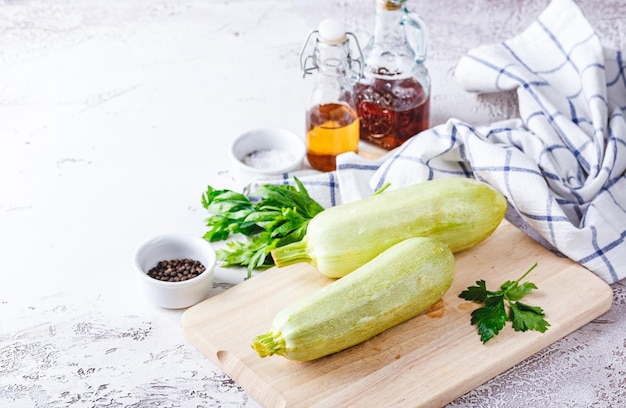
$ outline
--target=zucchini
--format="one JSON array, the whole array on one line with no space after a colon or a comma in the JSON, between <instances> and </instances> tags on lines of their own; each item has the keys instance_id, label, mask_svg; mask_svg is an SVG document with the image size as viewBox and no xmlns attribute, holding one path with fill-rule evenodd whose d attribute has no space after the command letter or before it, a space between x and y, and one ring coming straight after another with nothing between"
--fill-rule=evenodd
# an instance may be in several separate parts
<instances>
[{"instance_id":1,"label":"zucchini","mask_svg":"<svg viewBox=\"0 0 626 408\"><path fill-rule=\"evenodd\" d=\"M319 213L310 221L305 235L302 240L274 249L271 253L277 267L281 267L299 262L309 262L323 274L332 278L339 278L351 272L394 244L411 237L424 236L439 240L448 245L454 253L474 246L489 236L501 222L507 209L507 202L503 195L487 184L473 179L454 177L428 181L384 192L358 201L329 208Z\"/></svg>"},{"instance_id":2,"label":"zucchini","mask_svg":"<svg viewBox=\"0 0 626 408\"><path fill-rule=\"evenodd\" d=\"M362 342L390 328L423 312L439 300L452 284L455 268L455 258L449 247L438 241L428 238L417 237L405 240L393 246L350 274L329 284L323 288L288 306L275 316L271 330L255 338L252 346L261 357L280 355L292 360L304 361L316 359L342 350Z\"/></svg>"}]
</instances>

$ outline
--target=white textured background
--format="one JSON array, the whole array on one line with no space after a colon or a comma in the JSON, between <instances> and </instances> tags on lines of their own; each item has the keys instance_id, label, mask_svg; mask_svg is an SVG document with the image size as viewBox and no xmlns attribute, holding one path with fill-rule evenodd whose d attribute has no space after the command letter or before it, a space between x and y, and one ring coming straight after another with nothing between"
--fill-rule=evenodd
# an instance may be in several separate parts
<instances>
[{"instance_id":1,"label":"white textured background","mask_svg":"<svg viewBox=\"0 0 626 408\"><path fill-rule=\"evenodd\" d=\"M300 77L298 56L307 33L328 15L343 20L364 45L373 23L373 0L230 0L133 0L0 0L0 407L188 407L256 407L255 403L233 382L184 340L180 328L180 311L160 310L137 297L130 266L131 254L144 239L162 232L204 233L200 196L208 183L216 187L233 187L225 149L232 137L252 127L272 125L303 133L304 103L311 82ZM456 401L450 407L626 407L626 284L614 284L614 304L608 313ZM458 58L474 46L505 40L527 27L549 2L545 0L455 0L425 1L409 0L408 7L424 16L431 29L428 65L433 81L431 125L456 117L476 125L516 116L515 94L475 96L462 92L452 75ZM606 44L626 51L626 3L622 0L581 0L577 2ZM241 280L243 274L218 269L215 293ZM241 308L252 307L241 298Z\"/></svg>"}]
</instances>

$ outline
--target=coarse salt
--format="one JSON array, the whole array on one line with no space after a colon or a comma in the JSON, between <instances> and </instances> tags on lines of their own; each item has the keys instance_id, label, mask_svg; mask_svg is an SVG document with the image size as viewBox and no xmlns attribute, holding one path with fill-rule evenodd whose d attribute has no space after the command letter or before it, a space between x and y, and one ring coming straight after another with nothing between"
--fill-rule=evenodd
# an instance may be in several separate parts
<instances>
[{"instance_id":1,"label":"coarse salt","mask_svg":"<svg viewBox=\"0 0 626 408\"><path fill-rule=\"evenodd\" d=\"M290 152L278 149L264 149L260 150L256 150L244 156L242 160L244 164L257 169L262 169L271 170L280 168L294 161L295 159L294 155Z\"/></svg>"}]
</instances>

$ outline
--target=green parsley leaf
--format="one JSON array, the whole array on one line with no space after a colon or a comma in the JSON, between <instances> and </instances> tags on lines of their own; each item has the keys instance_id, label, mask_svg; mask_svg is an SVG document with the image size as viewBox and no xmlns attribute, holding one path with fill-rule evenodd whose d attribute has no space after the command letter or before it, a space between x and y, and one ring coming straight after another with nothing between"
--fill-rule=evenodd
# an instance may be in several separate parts
<instances>
[{"instance_id":1,"label":"green parsley leaf","mask_svg":"<svg viewBox=\"0 0 626 408\"><path fill-rule=\"evenodd\" d=\"M476 281L477 286L470 286L458 296L464 299L481 303L484 303L489 293L486 288L486 283L484 280Z\"/></svg>"},{"instance_id":2,"label":"green parsley leaf","mask_svg":"<svg viewBox=\"0 0 626 408\"><path fill-rule=\"evenodd\" d=\"M267 233L262 233L258 236L252 237L247 240L226 242L227 249L221 249L216 251L216 256L218 261L223 262L225 267L240 266L246 266L252 269L264 269L273 266L273 262L267 262L272 258L267 256L273 248L273 241L267 237Z\"/></svg>"},{"instance_id":3,"label":"green parsley leaf","mask_svg":"<svg viewBox=\"0 0 626 408\"><path fill-rule=\"evenodd\" d=\"M515 302L510 305L510 318L513 328L517 331L535 330L542 333L545 332L550 324L544 319L545 315L541 307L527 305L520 302Z\"/></svg>"},{"instance_id":4,"label":"green parsley leaf","mask_svg":"<svg viewBox=\"0 0 626 408\"><path fill-rule=\"evenodd\" d=\"M538 265L536 263L516 281L508 281L500 286L500 291L496 292L487 291L485 280L476 281L476 286L471 286L460 293L459 297L484 305L472 312L471 324L476 326L481 340L484 344L491 339L503 329L508 321L512 321L512 326L515 331L535 330L544 333L550 325L545 319L545 315L541 307L528 305L518 301L537 287L534 283L530 282L519 283ZM506 305L508 305L509 313L506 312Z\"/></svg>"},{"instance_id":5,"label":"green parsley leaf","mask_svg":"<svg viewBox=\"0 0 626 408\"><path fill-rule=\"evenodd\" d=\"M471 324L476 325L482 342L485 343L499 333L500 330L505 326L508 319L506 311L504 307L503 297L502 293L497 295L486 298L484 307L474 310L472 314Z\"/></svg>"},{"instance_id":6,"label":"green parsley leaf","mask_svg":"<svg viewBox=\"0 0 626 408\"><path fill-rule=\"evenodd\" d=\"M253 269L264 269L274 264L270 254L272 249L300 240L304 237L309 220L325 209L310 196L300 180L294 178L296 186L267 184L259 187L253 198L230 190L217 190L210 186L202 196L202 204L209 216L205 219L208 230L203 237L210 242L223 241L239 234L244 236L242 240L227 242L226 248L217 250L217 258L225 267L238 266L247 266L249 278Z\"/></svg>"},{"instance_id":7,"label":"green parsley leaf","mask_svg":"<svg viewBox=\"0 0 626 408\"><path fill-rule=\"evenodd\" d=\"M503 290L506 294L507 300L512 301L516 301L522 299L526 295L532 291L533 289L537 289L537 286L531 282L527 282L521 285L516 285Z\"/></svg>"}]
</instances>

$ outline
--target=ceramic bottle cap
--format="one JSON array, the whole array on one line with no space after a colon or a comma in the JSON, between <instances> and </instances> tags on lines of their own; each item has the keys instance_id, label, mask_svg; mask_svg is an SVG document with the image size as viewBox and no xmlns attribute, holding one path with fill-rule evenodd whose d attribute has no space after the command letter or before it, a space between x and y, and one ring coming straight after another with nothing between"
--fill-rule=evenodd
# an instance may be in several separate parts
<instances>
[{"instance_id":1,"label":"ceramic bottle cap","mask_svg":"<svg viewBox=\"0 0 626 408\"><path fill-rule=\"evenodd\" d=\"M321 21L318 28L319 35L320 41L330 45L335 45L344 43L347 39L346 35L345 26L340 22L334 19L329 18Z\"/></svg>"}]
</instances>

